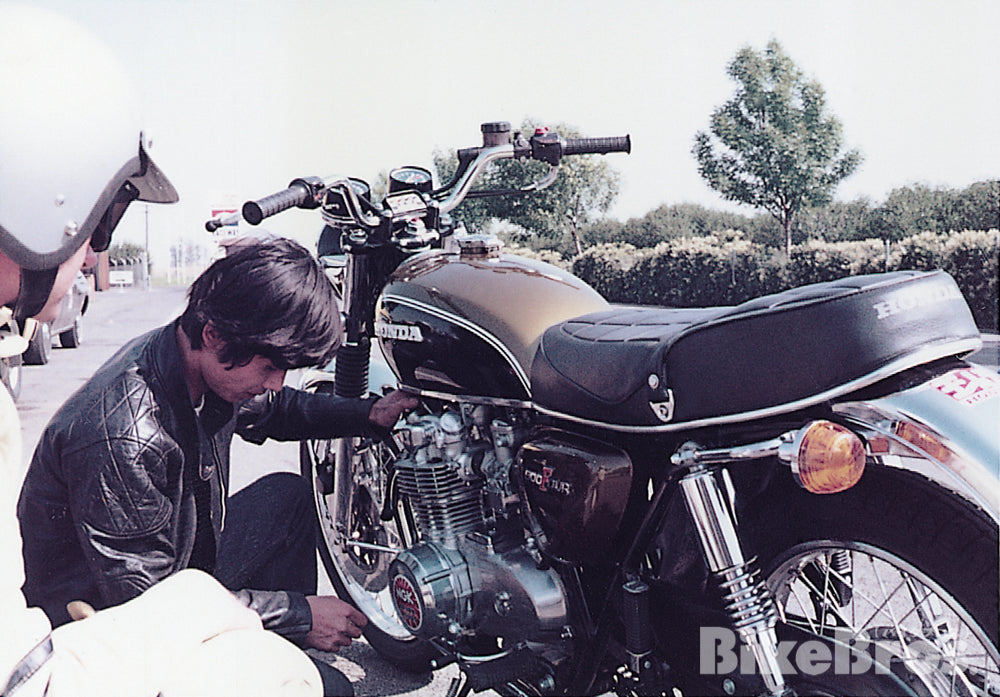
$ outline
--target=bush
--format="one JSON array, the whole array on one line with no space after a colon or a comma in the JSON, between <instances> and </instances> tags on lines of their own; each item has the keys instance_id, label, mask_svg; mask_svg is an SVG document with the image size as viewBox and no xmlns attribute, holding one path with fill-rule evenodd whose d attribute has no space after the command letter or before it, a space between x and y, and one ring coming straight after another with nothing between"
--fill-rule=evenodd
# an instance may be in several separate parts
<instances>
[{"instance_id":1,"label":"bush","mask_svg":"<svg viewBox=\"0 0 1000 697\"><path fill-rule=\"evenodd\" d=\"M650 249L638 249L630 245L601 244L574 258L571 270L612 302L680 307L731 305L765 294L778 292L792 287L891 270L927 270L942 269L952 275L965 296L980 329L996 333L998 324L998 232L968 231L948 234L922 233L903 240L887 254L885 244L879 240L847 242L811 241L793 248L791 259L766 247L740 239L724 241L725 234L665 241Z\"/></svg>"},{"instance_id":2,"label":"bush","mask_svg":"<svg viewBox=\"0 0 1000 697\"><path fill-rule=\"evenodd\" d=\"M640 255L638 250L630 244L600 244L588 249L574 259L571 265L571 272L584 280L603 296L616 302L643 303L641 296L636 295L626 279L634 280L636 276L630 272Z\"/></svg>"},{"instance_id":3,"label":"bush","mask_svg":"<svg viewBox=\"0 0 1000 697\"><path fill-rule=\"evenodd\" d=\"M537 250L514 243L504 244L503 252L544 262L556 266L565 270L570 270L570 262L566 261L556 250Z\"/></svg>"},{"instance_id":4,"label":"bush","mask_svg":"<svg viewBox=\"0 0 1000 697\"><path fill-rule=\"evenodd\" d=\"M998 256L998 240L1000 236L996 232L966 231L948 236L944 244L944 260L941 267L953 277L967 299L978 327L995 333L998 329Z\"/></svg>"}]
</instances>

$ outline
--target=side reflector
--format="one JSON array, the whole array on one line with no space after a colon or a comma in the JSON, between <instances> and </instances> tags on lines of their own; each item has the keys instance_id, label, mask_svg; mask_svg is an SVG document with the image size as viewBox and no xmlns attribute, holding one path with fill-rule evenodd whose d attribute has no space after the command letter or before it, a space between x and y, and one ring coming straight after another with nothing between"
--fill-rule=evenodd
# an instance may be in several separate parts
<instances>
[{"instance_id":1,"label":"side reflector","mask_svg":"<svg viewBox=\"0 0 1000 697\"><path fill-rule=\"evenodd\" d=\"M893 431L903 440L911 444L931 457L945 464L950 464L954 458L950 450L933 434L917 425L907 421L900 421L895 423Z\"/></svg>"},{"instance_id":2,"label":"side reflector","mask_svg":"<svg viewBox=\"0 0 1000 697\"><path fill-rule=\"evenodd\" d=\"M856 434L844 427L829 421L815 421L797 432L792 443L781 451L782 459L787 460L798 483L808 491L818 494L838 493L849 489L859 481L865 468L866 456L864 444Z\"/></svg>"}]
</instances>

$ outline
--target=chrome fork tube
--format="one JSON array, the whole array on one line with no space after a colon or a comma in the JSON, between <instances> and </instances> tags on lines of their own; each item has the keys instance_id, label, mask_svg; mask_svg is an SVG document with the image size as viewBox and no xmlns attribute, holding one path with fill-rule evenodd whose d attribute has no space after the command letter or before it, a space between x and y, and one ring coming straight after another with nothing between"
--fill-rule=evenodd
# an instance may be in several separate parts
<instances>
[{"instance_id":1,"label":"chrome fork tube","mask_svg":"<svg viewBox=\"0 0 1000 697\"><path fill-rule=\"evenodd\" d=\"M698 468L680 480L680 488L688 512L696 531L708 566L722 590L726 607L734 628L755 659L766 687L772 695L786 694L786 686L780 667L776 633L777 612L770 592L760 579L755 559L746 560L740 545L729 479L725 478L722 485L728 489L724 494L715 473L710 469Z\"/></svg>"}]
</instances>

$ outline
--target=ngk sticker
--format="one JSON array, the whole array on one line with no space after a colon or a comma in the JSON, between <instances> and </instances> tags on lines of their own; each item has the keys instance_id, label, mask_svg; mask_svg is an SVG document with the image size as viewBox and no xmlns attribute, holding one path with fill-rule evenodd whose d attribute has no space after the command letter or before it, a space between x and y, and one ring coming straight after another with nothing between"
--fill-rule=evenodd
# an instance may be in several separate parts
<instances>
[{"instance_id":1,"label":"ngk sticker","mask_svg":"<svg viewBox=\"0 0 1000 697\"><path fill-rule=\"evenodd\" d=\"M1000 395L1000 376L984 370L970 367L954 370L933 380L929 384L933 388L962 404L973 405Z\"/></svg>"},{"instance_id":2,"label":"ngk sticker","mask_svg":"<svg viewBox=\"0 0 1000 697\"><path fill-rule=\"evenodd\" d=\"M408 578L402 575L398 575L393 578L392 589L394 603L400 618L411 631L417 632L422 624L422 611L416 591Z\"/></svg>"}]
</instances>

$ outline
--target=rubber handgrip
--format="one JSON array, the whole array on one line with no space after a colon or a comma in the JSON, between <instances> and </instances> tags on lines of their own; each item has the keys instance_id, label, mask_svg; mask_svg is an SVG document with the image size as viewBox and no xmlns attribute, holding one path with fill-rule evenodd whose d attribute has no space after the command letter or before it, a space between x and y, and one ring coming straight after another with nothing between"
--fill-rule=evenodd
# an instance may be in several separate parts
<instances>
[{"instance_id":1,"label":"rubber handgrip","mask_svg":"<svg viewBox=\"0 0 1000 697\"><path fill-rule=\"evenodd\" d=\"M590 138L566 138L562 155L591 154L605 154L611 152L619 152L630 153L631 148L630 135L623 136Z\"/></svg>"},{"instance_id":2,"label":"rubber handgrip","mask_svg":"<svg viewBox=\"0 0 1000 697\"><path fill-rule=\"evenodd\" d=\"M310 195L308 188L301 185L294 185L284 190L255 201L247 201L242 208L243 218L252 225L257 225L264 219L283 211L303 204Z\"/></svg>"}]
</instances>

